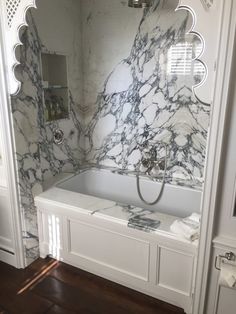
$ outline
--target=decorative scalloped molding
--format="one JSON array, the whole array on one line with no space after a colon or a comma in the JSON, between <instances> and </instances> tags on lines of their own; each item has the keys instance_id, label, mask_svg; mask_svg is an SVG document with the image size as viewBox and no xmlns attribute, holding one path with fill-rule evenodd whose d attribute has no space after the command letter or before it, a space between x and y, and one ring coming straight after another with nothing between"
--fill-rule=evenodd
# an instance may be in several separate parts
<instances>
[{"instance_id":1,"label":"decorative scalloped molding","mask_svg":"<svg viewBox=\"0 0 236 314\"><path fill-rule=\"evenodd\" d=\"M197 34L202 40L204 47L203 52L195 59L203 64L206 70L206 74L201 83L193 87L196 97L203 102L207 104L211 104L212 100L215 71L215 63L216 57L212 59L212 45L210 44L211 49L206 49L208 41L212 44L212 29L206 26L206 20L209 26L209 21L213 20L214 23L216 12L212 8L207 10L205 8L202 4L201 0L179 0L177 10L182 9L188 10L193 15L193 23L189 33ZM27 10L32 7L36 8L36 0L3 0L3 10L4 28L6 41L7 63L7 69L9 92L12 96L20 90L21 84L14 75L15 68L19 63L16 58L15 54L15 50L17 46L22 44L19 37L19 31L22 26L27 26L26 17ZM12 9L8 7L12 5ZM200 26L205 24L205 27Z\"/></svg>"},{"instance_id":2,"label":"decorative scalloped molding","mask_svg":"<svg viewBox=\"0 0 236 314\"><path fill-rule=\"evenodd\" d=\"M176 11L181 10L185 10L189 11L192 16L192 25L187 33L188 34L192 34L198 36L202 43L203 47L199 55L194 58L193 62L201 62L205 69L205 73L203 78L200 83L197 84L191 87L195 95L198 99L206 104L209 104L210 106L210 102L203 101L201 98L200 100L196 92L197 88L201 86L206 82L208 75L208 68L206 64L200 59L203 54L205 50L205 41L202 35L194 30L196 26L197 18L195 11L189 6L187 5L183 5L182 2L185 2L180 0L177 8Z\"/></svg>"},{"instance_id":3,"label":"decorative scalloped molding","mask_svg":"<svg viewBox=\"0 0 236 314\"><path fill-rule=\"evenodd\" d=\"M191 28L188 32L195 34L200 37L203 44L203 49L199 56L197 56L195 60L202 63L206 69L206 73L202 81L198 85L193 86L193 90L197 98L202 102L206 104L212 104L213 98L215 79L217 63L218 51L219 38L218 37L220 31L219 24L220 16L221 12L219 6L220 1L217 2L212 0L179 0L177 10L182 9L188 10L191 14L193 18L193 23ZM203 3L209 2L210 5L207 8Z\"/></svg>"},{"instance_id":4,"label":"decorative scalloped molding","mask_svg":"<svg viewBox=\"0 0 236 314\"><path fill-rule=\"evenodd\" d=\"M14 95L20 90L21 84L15 76L15 68L19 63L16 58L15 51L17 46L22 44L19 37L19 32L21 27L27 26L26 17L27 10L32 7L36 8L36 0L3 0L3 15L5 44L7 63L7 70L8 84L9 94Z\"/></svg>"}]
</instances>

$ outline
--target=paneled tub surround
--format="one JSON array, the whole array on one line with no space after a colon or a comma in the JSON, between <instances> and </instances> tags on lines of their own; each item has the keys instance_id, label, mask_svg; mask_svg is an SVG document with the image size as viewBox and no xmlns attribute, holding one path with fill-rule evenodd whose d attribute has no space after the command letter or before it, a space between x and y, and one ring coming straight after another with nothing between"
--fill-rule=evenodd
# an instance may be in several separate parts
<instances>
[{"instance_id":1,"label":"paneled tub surround","mask_svg":"<svg viewBox=\"0 0 236 314\"><path fill-rule=\"evenodd\" d=\"M180 214L182 205L182 213L192 213L200 201L200 192L189 189L185 191L185 197L181 195L181 190L177 186L166 185L166 192L169 198L168 209L163 203L152 209L144 209L134 204L134 198L138 203L137 195L132 195L135 191L135 176L123 175L100 169L89 169L81 172L75 176L70 174L64 179L35 198L38 214L40 253L42 258L49 254L58 259L150 295L166 301L185 309L186 313L191 313L192 301L197 253L197 241L192 242L171 232L170 227L178 217L168 214L172 211ZM143 187L147 186L148 190L152 190L148 196L152 197L153 192L158 192L158 183L142 178L141 183ZM179 209L171 211L178 202Z\"/></svg>"}]
</instances>

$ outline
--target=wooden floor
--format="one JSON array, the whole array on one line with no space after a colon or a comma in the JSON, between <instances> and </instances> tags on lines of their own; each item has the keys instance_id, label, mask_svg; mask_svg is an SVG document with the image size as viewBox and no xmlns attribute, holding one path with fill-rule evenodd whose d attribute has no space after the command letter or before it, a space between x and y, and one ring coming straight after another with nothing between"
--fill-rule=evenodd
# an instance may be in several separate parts
<instances>
[{"instance_id":1,"label":"wooden floor","mask_svg":"<svg viewBox=\"0 0 236 314\"><path fill-rule=\"evenodd\" d=\"M19 270L0 262L0 314L32 314L36 313L61 314L71 314L75 313L90 314L163 314L185 313L181 309L149 297L101 278L67 265L48 258L45 260L40 259L24 270Z\"/></svg>"}]
</instances>

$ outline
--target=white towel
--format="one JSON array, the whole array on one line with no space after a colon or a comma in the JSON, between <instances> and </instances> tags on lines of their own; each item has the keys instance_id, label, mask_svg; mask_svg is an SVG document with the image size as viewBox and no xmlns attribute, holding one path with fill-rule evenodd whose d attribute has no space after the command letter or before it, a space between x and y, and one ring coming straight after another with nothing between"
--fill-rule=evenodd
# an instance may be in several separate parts
<instances>
[{"instance_id":1,"label":"white towel","mask_svg":"<svg viewBox=\"0 0 236 314\"><path fill-rule=\"evenodd\" d=\"M179 219L175 221L174 222L170 227L170 230L174 233L179 235L191 241L193 241L199 239L200 223L200 215L196 213L193 213L192 215L183 219Z\"/></svg>"}]
</instances>

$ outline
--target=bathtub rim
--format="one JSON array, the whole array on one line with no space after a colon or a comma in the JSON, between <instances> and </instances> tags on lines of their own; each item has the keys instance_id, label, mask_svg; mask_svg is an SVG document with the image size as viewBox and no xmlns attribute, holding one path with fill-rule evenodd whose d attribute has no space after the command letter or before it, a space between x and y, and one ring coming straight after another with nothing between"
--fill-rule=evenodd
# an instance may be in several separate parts
<instances>
[{"instance_id":1,"label":"bathtub rim","mask_svg":"<svg viewBox=\"0 0 236 314\"><path fill-rule=\"evenodd\" d=\"M55 186L58 188L63 189L60 185L81 174L83 174L87 172L105 172L111 174L118 175L123 177L127 176L132 178L136 177L138 173L133 171L129 171L127 172L121 173L122 170L111 168L103 168L92 166L93 167L88 167L84 168L72 173L73 172L66 172L64 173L65 177L61 178L55 178L54 182L45 189L44 190L44 191L53 186ZM174 184L167 182L166 181L165 185L174 189L179 189L189 191L194 191L197 193L202 193L202 188L198 187L193 187L187 186L180 184ZM139 175L141 180L143 181L157 183L155 184L161 185L161 180L163 179L153 179L149 176L144 174L140 174L142 175Z\"/></svg>"},{"instance_id":2,"label":"bathtub rim","mask_svg":"<svg viewBox=\"0 0 236 314\"><path fill-rule=\"evenodd\" d=\"M182 243L189 244L189 245L198 248L198 241L193 241L186 239L181 236L176 234L171 231L162 230L159 228L153 232L147 232L140 230L127 227L128 220L122 219L101 213L98 212L92 215L93 210L88 208L84 208L76 204L68 204L68 199L63 198L63 193L60 193L61 189L55 186L54 186L49 189L45 191L34 197L35 202L38 212L50 212L55 210L62 215L65 215L65 210L67 210L76 216L81 215L84 217L92 217L101 222L105 224L105 223L109 222L116 225L117 224L137 232L141 232L147 235L152 238L155 238L155 236L161 236ZM116 203L115 202L93 196L66 190L64 190L65 194L68 194L72 196L76 195L78 199L80 196L90 198L95 201L107 201L112 203ZM171 217L173 221L180 218L180 217L168 214L158 212L156 213L162 216ZM55 201L52 196L52 191L57 193L57 197Z\"/></svg>"}]
</instances>

